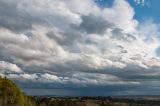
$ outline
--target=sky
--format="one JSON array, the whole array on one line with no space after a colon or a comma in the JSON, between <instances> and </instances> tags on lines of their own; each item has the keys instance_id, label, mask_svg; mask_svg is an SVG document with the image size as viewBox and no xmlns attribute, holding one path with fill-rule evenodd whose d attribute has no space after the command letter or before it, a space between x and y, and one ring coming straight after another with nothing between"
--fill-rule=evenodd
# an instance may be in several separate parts
<instances>
[{"instance_id":1,"label":"sky","mask_svg":"<svg viewBox=\"0 0 160 106\"><path fill-rule=\"evenodd\" d=\"M159 12L160 8L159 6L160 0L0 0L0 74L2 77L6 77L16 82L25 93L29 95L45 95L68 96L97 96L120 95L160 95L160 34L160 27L159 25L160 21Z\"/></svg>"}]
</instances>

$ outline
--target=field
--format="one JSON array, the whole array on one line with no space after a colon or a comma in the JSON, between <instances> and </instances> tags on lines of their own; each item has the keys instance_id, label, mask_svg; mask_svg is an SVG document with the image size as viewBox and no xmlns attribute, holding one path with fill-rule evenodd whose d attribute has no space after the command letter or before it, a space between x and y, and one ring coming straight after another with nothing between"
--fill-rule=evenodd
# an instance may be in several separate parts
<instances>
[{"instance_id":1,"label":"field","mask_svg":"<svg viewBox=\"0 0 160 106\"><path fill-rule=\"evenodd\" d=\"M151 96L133 96L135 97L131 96L125 97L126 96L123 96L119 97L38 97L39 99L38 101L42 104L38 104L40 105L49 106L160 106L160 101L159 97Z\"/></svg>"}]
</instances>

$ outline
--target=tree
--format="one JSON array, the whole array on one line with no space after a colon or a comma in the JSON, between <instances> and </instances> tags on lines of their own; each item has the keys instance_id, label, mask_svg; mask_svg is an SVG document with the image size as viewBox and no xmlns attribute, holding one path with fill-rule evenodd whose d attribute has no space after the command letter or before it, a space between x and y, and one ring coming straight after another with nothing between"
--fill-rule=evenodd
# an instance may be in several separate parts
<instances>
[{"instance_id":1,"label":"tree","mask_svg":"<svg viewBox=\"0 0 160 106\"><path fill-rule=\"evenodd\" d=\"M35 105L34 101L31 101L31 99L29 97L25 96L26 95L22 92L21 91L19 87L12 81L6 78L4 78L0 77L0 106L35 106Z\"/></svg>"}]
</instances>

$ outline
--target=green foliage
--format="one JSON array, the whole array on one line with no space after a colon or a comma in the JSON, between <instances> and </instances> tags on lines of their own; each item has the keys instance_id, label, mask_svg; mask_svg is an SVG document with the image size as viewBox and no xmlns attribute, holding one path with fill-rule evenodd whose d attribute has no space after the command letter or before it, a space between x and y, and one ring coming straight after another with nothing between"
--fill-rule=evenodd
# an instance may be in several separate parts
<instances>
[{"instance_id":1,"label":"green foliage","mask_svg":"<svg viewBox=\"0 0 160 106\"><path fill-rule=\"evenodd\" d=\"M35 106L35 105L34 101L29 98L30 97L25 96L23 92L21 92L21 91L17 85L12 81L6 78L4 78L0 77L0 106Z\"/></svg>"}]
</instances>

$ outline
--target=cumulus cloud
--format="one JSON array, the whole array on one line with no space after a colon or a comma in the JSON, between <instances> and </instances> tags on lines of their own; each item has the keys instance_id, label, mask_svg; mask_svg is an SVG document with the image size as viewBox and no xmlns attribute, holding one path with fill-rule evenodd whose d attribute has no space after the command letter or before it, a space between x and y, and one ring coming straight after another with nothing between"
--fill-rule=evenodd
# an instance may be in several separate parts
<instances>
[{"instance_id":1,"label":"cumulus cloud","mask_svg":"<svg viewBox=\"0 0 160 106\"><path fill-rule=\"evenodd\" d=\"M149 0L135 0L133 1L137 4L135 5L142 5L140 6L148 5Z\"/></svg>"},{"instance_id":2,"label":"cumulus cloud","mask_svg":"<svg viewBox=\"0 0 160 106\"><path fill-rule=\"evenodd\" d=\"M26 82L35 83L40 83L44 84L47 83L51 84L55 84L55 86L58 86L56 85L58 83L64 86L77 86L77 88L80 87L87 87L91 85L94 86L92 85L96 86L96 85L100 86L113 85L117 84L122 85L138 85L141 83L137 81L126 81L116 76L109 74L92 73L86 73L80 72L78 73L72 73L74 74L69 77L65 76L59 76L47 73L41 74L42 73L32 74L27 73L15 74L11 74L7 75L8 78L13 79L17 81L19 81L20 80L25 82L24 85ZM41 87L43 87L42 85Z\"/></svg>"},{"instance_id":3,"label":"cumulus cloud","mask_svg":"<svg viewBox=\"0 0 160 106\"><path fill-rule=\"evenodd\" d=\"M108 22L102 18L101 17L97 17L93 15L86 15L88 16L83 16L82 18L83 22L81 23L80 28L82 28L82 30L83 30L90 34L95 33L100 34L101 35L105 33L105 32L108 28L112 28L114 25L113 24Z\"/></svg>"},{"instance_id":4,"label":"cumulus cloud","mask_svg":"<svg viewBox=\"0 0 160 106\"><path fill-rule=\"evenodd\" d=\"M156 81L156 74L159 74L158 69L160 66L160 59L157 55L157 50L159 47L159 30L158 25L151 20L144 22L144 24L140 24L134 17L135 11L126 0L114 0L113 5L110 7L101 8L92 0L86 0L82 2L81 0L31 0L1 0L0 3L0 34L0 75L6 76L14 80L22 86L29 86L34 87L35 83L39 85L47 83L49 88L51 83L53 87L60 86L69 88L75 85L79 87L88 87L94 86L95 88L99 86L118 86L122 87L128 85L139 86L144 85L143 80L150 79L150 73Z\"/></svg>"},{"instance_id":5,"label":"cumulus cloud","mask_svg":"<svg viewBox=\"0 0 160 106\"><path fill-rule=\"evenodd\" d=\"M0 61L0 72L3 73L5 72L8 73L6 72L11 73L13 72L14 73L21 73L22 71L22 69L15 64L3 61Z\"/></svg>"}]
</instances>

